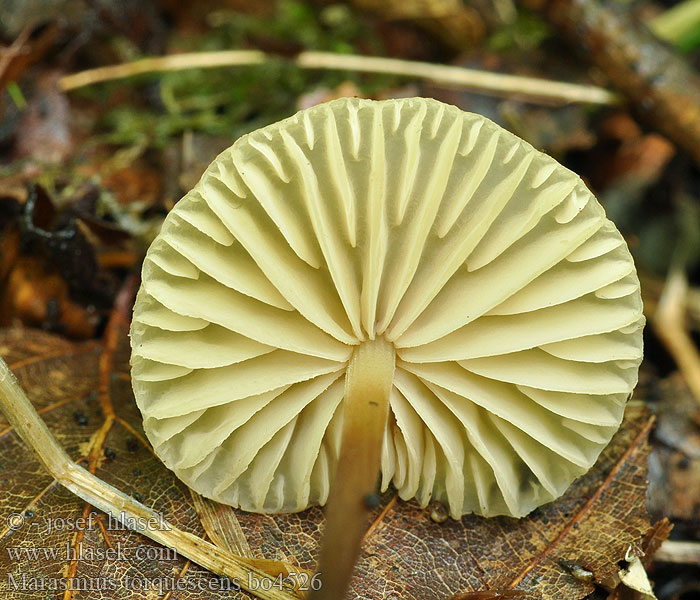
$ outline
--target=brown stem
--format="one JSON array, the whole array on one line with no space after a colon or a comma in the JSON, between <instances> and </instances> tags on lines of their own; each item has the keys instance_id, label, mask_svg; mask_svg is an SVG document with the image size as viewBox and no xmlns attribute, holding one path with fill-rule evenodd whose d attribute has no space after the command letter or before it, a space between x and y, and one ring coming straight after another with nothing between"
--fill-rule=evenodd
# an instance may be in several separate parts
<instances>
[{"instance_id":1,"label":"brown stem","mask_svg":"<svg viewBox=\"0 0 700 600\"><path fill-rule=\"evenodd\" d=\"M604 0L520 0L520 3L540 11L562 34L571 45L581 50L584 58L599 68L616 88L632 101L637 113L676 143L690 152L700 165L700 74L682 57L669 46L654 36L635 14L634 4Z\"/></svg>"},{"instance_id":2,"label":"brown stem","mask_svg":"<svg viewBox=\"0 0 700 600\"><path fill-rule=\"evenodd\" d=\"M309 600L341 600L346 592L360 548L363 535L368 526L368 497L376 493L382 446L389 405L389 397L395 369L395 353L392 345L382 338L363 342L355 351L350 361L346 376L340 456L328 504L327 517L318 570L319 578L322 583L320 590L310 592Z\"/></svg>"}]
</instances>

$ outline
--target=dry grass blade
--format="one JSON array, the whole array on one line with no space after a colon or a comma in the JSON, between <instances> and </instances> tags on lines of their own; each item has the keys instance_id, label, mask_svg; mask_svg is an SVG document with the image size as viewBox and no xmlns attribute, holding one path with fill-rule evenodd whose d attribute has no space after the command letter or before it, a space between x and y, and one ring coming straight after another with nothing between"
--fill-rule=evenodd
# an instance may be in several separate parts
<instances>
[{"instance_id":1,"label":"dry grass blade","mask_svg":"<svg viewBox=\"0 0 700 600\"><path fill-rule=\"evenodd\" d=\"M192 534L180 530L168 523L155 511L115 488L73 462L51 433L34 408L5 362L0 358L0 405L11 424L26 444L34 450L45 467L58 482L87 502L160 544L173 549L185 557L218 575L231 578L247 590L250 576L258 580L270 577L265 571L250 565L246 559L232 554ZM268 590L259 589L251 592L265 600L296 600L296 594L275 588Z\"/></svg>"},{"instance_id":2,"label":"dry grass blade","mask_svg":"<svg viewBox=\"0 0 700 600\"><path fill-rule=\"evenodd\" d=\"M651 320L655 332L675 361L688 387L700 405L700 354L687 330L685 322L686 314L687 282L685 275L682 270L676 269L669 276L663 291L656 310Z\"/></svg>"},{"instance_id":3,"label":"dry grass blade","mask_svg":"<svg viewBox=\"0 0 700 600\"><path fill-rule=\"evenodd\" d=\"M217 503L202 496L193 490L190 490L194 506L209 539L216 545L242 557L253 558L252 552L233 509L229 506Z\"/></svg>"},{"instance_id":4,"label":"dry grass blade","mask_svg":"<svg viewBox=\"0 0 700 600\"><path fill-rule=\"evenodd\" d=\"M233 508L210 500L198 494L194 490L190 490L195 509L208 536L215 545L245 559L245 563L264 572L272 579L276 579L280 576L285 579L289 579L290 585L295 585L296 592L303 581L311 580L313 573L296 565L283 561L255 558L253 554ZM296 576L302 572L306 578Z\"/></svg>"},{"instance_id":5,"label":"dry grass blade","mask_svg":"<svg viewBox=\"0 0 700 600\"><path fill-rule=\"evenodd\" d=\"M486 94L511 95L534 102L577 102L606 105L619 103L621 97L606 89L591 85L583 85L469 69L461 67L397 59L307 51L299 53L293 61L300 67L310 69L344 70L368 73L378 73L429 80L442 85L473 90ZM142 74L191 69L257 65L280 58L259 51L234 50L222 52L187 53L142 59L128 63L91 69L62 77L59 83L64 92L102 82L116 80Z\"/></svg>"},{"instance_id":6,"label":"dry grass blade","mask_svg":"<svg viewBox=\"0 0 700 600\"><path fill-rule=\"evenodd\" d=\"M414 77L429 80L439 84L469 89L489 94L502 95L513 95L533 101L579 102L605 105L618 103L621 99L617 94L600 87L547 80L545 79L519 76L453 66L390 58L347 55L310 51L299 54L296 61L300 66L312 69L336 69Z\"/></svg>"},{"instance_id":7,"label":"dry grass blade","mask_svg":"<svg viewBox=\"0 0 700 600\"><path fill-rule=\"evenodd\" d=\"M234 50L228 51L177 54L168 56L145 58L127 63L96 68L65 76L59 80L59 85L64 91L68 91L102 82L121 79L143 74L201 68L213 68L225 66L255 65L260 64L266 60L266 55L261 51Z\"/></svg>"}]
</instances>

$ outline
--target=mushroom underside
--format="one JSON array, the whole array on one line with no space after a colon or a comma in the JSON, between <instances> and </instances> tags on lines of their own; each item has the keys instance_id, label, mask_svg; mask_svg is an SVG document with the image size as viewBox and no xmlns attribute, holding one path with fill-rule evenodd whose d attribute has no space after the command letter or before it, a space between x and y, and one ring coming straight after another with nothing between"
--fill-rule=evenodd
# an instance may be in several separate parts
<instances>
[{"instance_id":1,"label":"mushroom underside","mask_svg":"<svg viewBox=\"0 0 700 600\"><path fill-rule=\"evenodd\" d=\"M296 511L326 502L341 450L348 365L358 348L382 339L395 353L380 459L382 490L393 484L401 498L444 502L455 519L466 513L521 516L561 495L575 478L590 468L619 425L641 361L643 317L638 279L625 241L578 177L488 120L431 100L413 99L378 102L344 99L308 110L243 137L214 161L196 187L171 211L146 258L131 331L133 387L147 435L164 463L192 488L209 498L256 512Z\"/></svg>"}]
</instances>

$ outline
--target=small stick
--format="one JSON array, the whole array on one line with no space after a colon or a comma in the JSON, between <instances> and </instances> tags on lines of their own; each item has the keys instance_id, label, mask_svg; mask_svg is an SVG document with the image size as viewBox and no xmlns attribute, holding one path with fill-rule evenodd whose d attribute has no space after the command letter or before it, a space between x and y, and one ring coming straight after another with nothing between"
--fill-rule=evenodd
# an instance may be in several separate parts
<instances>
[{"instance_id":1,"label":"small stick","mask_svg":"<svg viewBox=\"0 0 700 600\"><path fill-rule=\"evenodd\" d=\"M535 102L543 101L576 102L607 105L620 103L620 96L606 89L591 85L584 85L470 69L455 66L388 58L309 51L304 51L291 60L300 68L328 70L346 70L366 73L385 74L429 80L439 84L469 89L487 94L502 95L513 95ZM259 51L233 50L220 52L187 53L142 59L128 63L96 68L68 75L59 79L59 85L64 92L102 82L125 78L136 75L199 68L257 65L281 58Z\"/></svg>"},{"instance_id":2,"label":"small stick","mask_svg":"<svg viewBox=\"0 0 700 600\"><path fill-rule=\"evenodd\" d=\"M299 54L295 62L300 66L311 69L336 69L414 77L428 80L441 84L470 89L490 94L501 95L509 94L535 101L543 100L548 101L579 102L595 104L616 104L620 102L620 96L606 89L590 85L583 85L486 71L455 66L388 58L338 54L323 52L306 51Z\"/></svg>"},{"instance_id":3,"label":"small stick","mask_svg":"<svg viewBox=\"0 0 700 600\"><path fill-rule=\"evenodd\" d=\"M256 65L264 62L267 58L266 54L260 51L239 50L225 51L175 54L166 56L145 58L123 64L100 67L64 76L59 79L59 85L64 92L102 82L116 80L143 74L199 68L212 68L226 66Z\"/></svg>"},{"instance_id":4,"label":"small stick","mask_svg":"<svg viewBox=\"0 0 700 600\"><path fill-rule=\"evenodd\" d=\"M317 573L322 584L320 589L310 593L309 600L341 600L345 595L368 523L369 499L376 494L380 466L382 445L389 407L389 399L395 367L394 346L382 338L362 342L355 350L347 368L340 453L328 503L326 524Z\"/></svg>"},{"instance_id":5,"label":"small stick","mask_svg":"<svg viewBox=\"0 0 700 600\"><path fill-rule=\"evenodd\" d=\"M687 289L687 281L683 271L676 268L671 272L665 285L656 310L651 320L655 332L675 361L688 387L700 405L700 354L688 332L685 325Z\"/></svg>"},{"instance_id":6,"label":"small stick","mask_svg":"<svg viewBox=\"0 0 700 600\"><path fill-rule=\"evenodd\" d=\"M298 596L274 586L269 591L260 586L254 590L255 584L265 579L269 579L270 575L252 564L253 560L234 555L190 533L178 529L165 521L162 515L115 488L73 462L39 416L4 360L0 359L0 406L10 422L25 443L34 450L47 471L61 484L86 502L110 515L128 527L173 550L215 574L226 577L263 600L298 600Z\"/></svg>"},{"instance_id":7,"label":"small stick","mask_svg":"<svg viewBox=\"0 0 700 600\"><path fill-rule=\"evenodd\" d=\"M653 557L655 561L660 562L683 564L692 564L700 566L700 542L694 541L683 541L666 540L662 544Z\"/></svg>"}]
</instances>

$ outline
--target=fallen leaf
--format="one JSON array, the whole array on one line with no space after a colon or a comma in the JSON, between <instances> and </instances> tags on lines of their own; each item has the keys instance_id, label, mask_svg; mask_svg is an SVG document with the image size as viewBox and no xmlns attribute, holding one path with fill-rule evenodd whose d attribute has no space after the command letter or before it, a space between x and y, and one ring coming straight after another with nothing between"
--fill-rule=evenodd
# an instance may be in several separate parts
<instances>
[{"instance_id":1,"label":"fallen leaf","mask_svg":"<svg viewBox=\"0 0 700 600\"><path fill-rule=\"evenodd\" d=\"M20 247L20 236L16 221L17 217L21 211L21 206L15 198L0 193L0 285L4 285L6 278L11 271L19 255Z\"/></svg>"},{"instance_id":2,"label":"fallen leaf","mask_svg":"<svg viewBox=\"0 0 700 600\"><path fill-rule=\"evenodd\" d=\"M367 541L354 588L355 597L382 597L370 595L378 587L401 599L448 598L457 592L516 588L526 591L529 598L554 599L581 599L595 589L594 582L605 581L615 573L629 546L639 546L650 525L644 504L647 447L646 440L653 421L644 410L630 405L623 426L590 472L575 482L560 500L540 508L525 519L465 517L459 523L451 520L439 526L412 503L402 504L386 516L382 524ZM582 581L574 576L570 564L593 573L593 582Z\"/></svg>"},{"instance_id":3,"label":"fallen leaf","mask_svg":"<svg viewBox=\"0 0 700 600\"><path fill-rule=\"evenodd\" d=\"M642 546L642 550L644 555L640 558L645 568L649 568L652 564L655 555L662 545L668 538L674 526L667 517L665 517L655 523L645 536Z\"/></svg>"},{"instance_id":4,"label":"fallen leaf","mask_svg":"<svg viewBox=\"0 0 700 600\"><path fill-rule=\"evenodd\" d=\"M159 197L161 185L161 174L153 168L146 165L144 160L135 160L132 164L121 166L106 173L102 179L102 185L113 193L117 202L123 206L127 205L133 202L139 202L146 206L153 206Z\"/></svg>"},{"instance_id":5,"label":"fallen leaf","mask_svg":"<svg viewBox=\"0 0 700 600\"><path fill-rule=\"evenodd\" d=\"M576 600L590 594L597 582L611 579L630 546L639 554L646 534L652 530L644 505L647 439L654 420L637 405L630 405L623 427L592 470L573 484L562 499L539 509L525 519L467 517L438 524L412 502L392 502L393 493L385 494L372 516L373 526L365 541L350 596L357 599L399 598L409 600L461 597L521 597L507 592L521 589L527 598ZM109 483L162 513L175 526L199 536L209 534L223 544L249 548L253 558L285 561L308 570L315 569L324 515L318 507L293 515L259 515L223 508L230 530L224 533L211 517L219 509L193 500L190 490L159 462L144 438L128 375L128 306L121 296L102 341L77 343L27 328L0 331L0 350L45 421L72 458ZM29 592L61 591L47 596L73 600L84 597L105 600L155 598L177 587L176 599L215 600L232 597L230 584L102 515L56 483L4 421L0 418L0 587L6 600L24 600ZM583 581L573 576L571 564L593 573L593 581ZM70 583L76 590L62 591ZM235 531L237 522L244 539Z\"/></svg>"}]
</instances>

